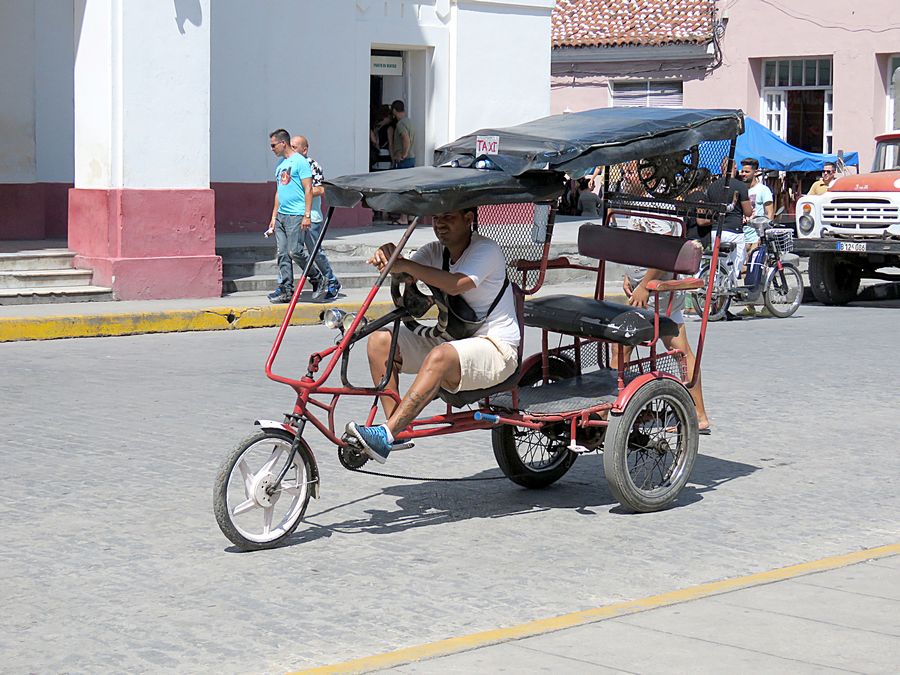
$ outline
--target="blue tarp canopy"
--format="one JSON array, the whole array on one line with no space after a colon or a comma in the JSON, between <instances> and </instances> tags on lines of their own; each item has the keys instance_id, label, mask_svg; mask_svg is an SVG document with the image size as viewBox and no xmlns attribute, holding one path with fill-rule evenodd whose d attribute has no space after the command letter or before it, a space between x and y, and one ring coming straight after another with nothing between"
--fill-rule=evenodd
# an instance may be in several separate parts
<instances>
[{"instance_id":1,"label":"blue tarp canopy","mask_svg":"<svg viewBox=\"0 0 900 675\"><path fill-rule=\"evenodd\" d=\"M820 171L826 162L836 162L837 154L821 154L804 151L789 144L764 126L749 117L744 117L745 130L737 139L735 159L738 163L745 158L751 157L757 159L761 168L784 171ZM843 154L844 165L859 165L857 151Z\"/></svg>"}]
</instances>

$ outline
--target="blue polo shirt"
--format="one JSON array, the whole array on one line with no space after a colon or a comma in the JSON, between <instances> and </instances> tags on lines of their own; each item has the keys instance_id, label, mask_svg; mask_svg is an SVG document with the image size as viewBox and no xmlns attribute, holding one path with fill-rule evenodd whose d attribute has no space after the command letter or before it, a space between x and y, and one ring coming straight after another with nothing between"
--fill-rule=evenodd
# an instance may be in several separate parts
<instances>
[{"instance_id":1,"label":"blue polo shirt","mask_svg":"<svg viewBox=\"0 0 900 675\"><path fill-rule=\"evenodd\" d=\"M297 152L284 159L276 166L275 175L279 205L278 212L285 215L305 215L305 194L301 181L305 178L312 178L312 171L309 163L303 155Z\"/></svg>"}]
</instances>

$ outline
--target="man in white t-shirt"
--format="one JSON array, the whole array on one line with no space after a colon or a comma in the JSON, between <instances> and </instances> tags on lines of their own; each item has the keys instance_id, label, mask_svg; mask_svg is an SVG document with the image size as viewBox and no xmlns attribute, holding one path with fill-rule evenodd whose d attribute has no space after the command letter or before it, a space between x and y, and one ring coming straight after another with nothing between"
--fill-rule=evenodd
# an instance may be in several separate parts
<instances>
[{"instance_id":1,"label":"man in white t-shirt","mask_svg":"<svg viewBox=\"0 0 900 675\"><path fill-rule=\"evenodd\" d=\"M774 199L771 189L759 179L759 162L754 158L746 158L741 163L740 177L748 186L748 193L750 197L752 212L751 218L760 217L766 217L771 221L774 217ZM756 227L746 221L744 225L745 247L748 254L758 246L760 238Z\"/></svg>"},{"instance_id":2,"label":"man in white t-shirt","mask_svg":"<svg viewBox=\"0 0 900 675\"><path fill-rule=\"evenodd\" d=\"M420 335L401 324L397 338L397 350L388 389L398 391L398 372L417 374L414 381L399 404L387 397L381 397L388 423L378 426L366 426L352 422L347 425L347 432L358 440L369 457L383 463L390 452L396 434L403 431L442 388L453 393L482 389L497 385L512 376L518 366L518 348L521 334L516 315L513 289L506 281L506 262L502 251L497 243L473 231L475 209L440 214L434 217L434 230L438 240L419 248L410 259L399 257L391 271L393 275L407 275L452 296L461 296L479 319L486 318L471 338L455 339L446 334ZM391 341L391 332L384 329L369 336L367 352L373 381L380 384L386 371ZM392 242L381 246L369 261L381 271L397 247ZM449 252L448 270L442 269L445 249Z\"/></svg>"}]
</instances>

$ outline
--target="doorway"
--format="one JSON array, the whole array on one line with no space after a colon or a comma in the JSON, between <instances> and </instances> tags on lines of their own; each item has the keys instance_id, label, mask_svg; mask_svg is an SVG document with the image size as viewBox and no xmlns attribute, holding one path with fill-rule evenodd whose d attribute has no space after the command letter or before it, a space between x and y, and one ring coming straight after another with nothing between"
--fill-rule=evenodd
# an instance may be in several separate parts
<instances>
[{"instance_id":1,"label":"doorway","mask_svg":"<svg viewBox=\"0 0 900 675\"><path fill-rule=\"evenodd\" d=\"M825 90L788 90L787 95L787 143L807 151L818 153L827 152L823 146L824 134L823 124L825 117Z\"/></svg>"}]
</instances>

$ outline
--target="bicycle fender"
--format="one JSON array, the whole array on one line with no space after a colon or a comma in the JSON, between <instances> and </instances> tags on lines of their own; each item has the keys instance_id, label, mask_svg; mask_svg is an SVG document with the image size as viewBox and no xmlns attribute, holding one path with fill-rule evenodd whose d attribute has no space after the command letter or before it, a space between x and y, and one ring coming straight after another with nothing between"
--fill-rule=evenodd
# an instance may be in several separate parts
<instances>
[{"instance_id":1,"label":"bicycle fender","mask_svg":"<svg viewBox=\"0 0 900 675\"><path fill-rule=\"evenodd\" d=\"M287 432L292 438L296 438L296 428L284 423L271 420L260 419L255 421L254 425L266 430L272 430ZM320 475L315 455L306 443L302 441L308 451L308 455L311 463L310 469L313 482L312 489L312 496L317 499L320 497Z\"/></svg>"},{"instance_id":2,"label":"bicycle fender","mask_svg":"<svg viewBox=\"0 0 900 675\"><path fill-rule=\"evenodd\" d=\"M776 266L771 267L767 274L765 283L764 288L768 288L770 285L775 275L781 270ZM783 262L782 267L786 269L794 267L794 265L787 262Z\"/></svg>"},{"instance_id":3,"label":"bicycle fender","mask_svg":"<svg viewBox=\"0 0 900 675\"><path fill-rule=\"evenodd\" d=\"M683 386L683 382L671 374L663 371L658 371L643 374L635 378L630 382L626 386L620 393L613 405L612 412L617 415L622 414L630 401L644 385L651 381L659 379L669 379Z\"/></svg>"},{"instance_id":4,"label":"bicycle fender","mask_svg":"<svg viewBox=\"0 0 900 675\"><path fill-rule=\"evenodd\" d=\"M290 425L280 422L269 420L260 419L255 421L254 425L262 428L263 429L287 431L291 436L296 436L296 429Z\"/></svg>"}]
</instances>

